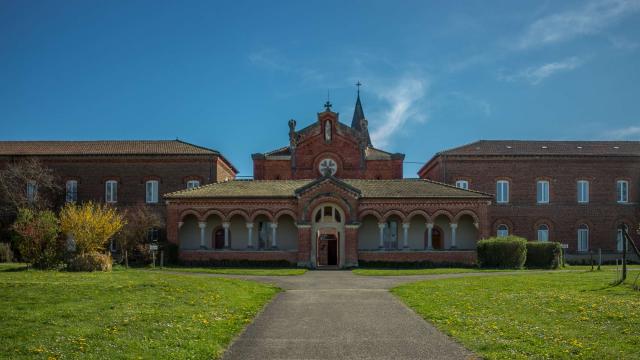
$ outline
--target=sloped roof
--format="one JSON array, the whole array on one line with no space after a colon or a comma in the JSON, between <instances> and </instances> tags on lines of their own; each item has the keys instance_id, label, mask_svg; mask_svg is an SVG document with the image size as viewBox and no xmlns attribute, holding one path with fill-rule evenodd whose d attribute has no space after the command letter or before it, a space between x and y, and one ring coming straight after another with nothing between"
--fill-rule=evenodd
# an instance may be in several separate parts
<instances>
[{"instance_id":1,"label":"sloped roof","mask_svg":"<svg viewBox=\"0 0 640 360\"><path fill-rule=\"evenodd\" d=\"M360 192L362 198L455 198L478 199L491 198L491 195L475 191L460 189L453 186L428 180L415 179L376 180L354 179L339 179L339 181ZM208 184L198 188L166 194L165 198L171 199L218 198L246 198L295 197L296 191L319 180L317 179L308 179L304 180L236 180L225 182Z\"/></svg>"},{"instance_id":2,"label":"sloped roof","mask_svg":"<svg viewBox=\"0 0 640 360\"><path fill-rule=\"evenodd\" d=\"M475 155L483 156L490 155L519 155L523 156L534 155L542 156L546 155L555 156L561 155L568 156L640 156L640 141L539 141L517 140L480 140L475 142L451 149L439 152L437 155Z\"/></svg>"},{"instance_id":3,"label":"sloped roof","mask_svg":"<svg viewBox=\"0 0 640 360\"><path fill-rule=\"evenodd\" d=\"M210 155L219 155L219 151L195 145L179 140L102 140L100 141L0 141L0 155L181 155L185 154L192 155L197 155L201 154Z\"/></svg>"}]
</instances>

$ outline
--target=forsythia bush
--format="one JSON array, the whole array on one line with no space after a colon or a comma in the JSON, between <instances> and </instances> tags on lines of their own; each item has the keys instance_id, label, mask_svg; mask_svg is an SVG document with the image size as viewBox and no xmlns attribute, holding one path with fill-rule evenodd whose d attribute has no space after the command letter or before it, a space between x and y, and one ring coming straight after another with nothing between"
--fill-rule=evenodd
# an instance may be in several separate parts
<instances>
[{"instance_id":1,"label":"forsythia bush","mask_svg":"<svg viewBox=\"0 0 640 360\"><path fill-rule=\"evenodd\" d=\"M518 269L522 268L525 263L527 255L527 240L516 236L510 236L506 237L496 237L478 241L477 249L478 261L480 267L489 268L511 268Z\"/></svg>"},{"instance_id":2,"label":"forsythia bush","mask_svg":"<svg viewBox=\"0 0 640 360\"><path fill-rule=\"evenodd\" d=\"M121 230L125 223L121 214L113 207L103 204L99 204L91 202L87 202L80 205L69 203L60 211L60 221L62 232L67 234L71 234L76 244L76 251L81 254L89 252L97 252L105 249L111 237L112 237Z\"/></svg>"},{"instance_id":3,"label":"forsythia bush","mask_svg":"<svg viewBox=\"0 0 640 360\"><path fill-rule=\"evenodd\" d=\"M18 213L18 217L12 227L17 237L16 241L17 247L23 260L39 268L54 268L60 264L62 259L64 242L60 239L59 232L60 228L58 219L54 213L48 210L39 211L26 208L21 208Z\"/></svg>"},{"instance_id":4,"label":"forsythia bush","mask_svg":"<svg viewBox=\"0 0 640 360\"><path fill-rule=\"evenodd\" d=\"M88 202L80 205L72 204L68 204L60 211L60 221L62 230L65 234L69 234L74 238L77 254L69 260L69 269L76 271L92 271L96 270L105 271L111 270L112 259L110 255L104 255L99 252L105 250L110 239L118 233L125 224L123 217L116 209L107 205Z\"/></svg>"}]
</instances>

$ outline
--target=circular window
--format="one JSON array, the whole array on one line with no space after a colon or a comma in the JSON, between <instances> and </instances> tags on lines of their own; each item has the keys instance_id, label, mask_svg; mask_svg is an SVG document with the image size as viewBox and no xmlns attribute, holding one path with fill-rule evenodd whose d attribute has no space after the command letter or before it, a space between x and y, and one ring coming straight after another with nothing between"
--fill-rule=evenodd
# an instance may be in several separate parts
<instances>
[{"instance_id":1,"label":"circular window","mask_svg":"<svg viewBox=\"0 0 640 360\"><path fill-rule=\"evenodd\" d=\"M333 159L327 158L320 161L319 166L318 168L321 175L330 175L334 176L337 171L337 164Z\"/></svg>"}]
</instances>

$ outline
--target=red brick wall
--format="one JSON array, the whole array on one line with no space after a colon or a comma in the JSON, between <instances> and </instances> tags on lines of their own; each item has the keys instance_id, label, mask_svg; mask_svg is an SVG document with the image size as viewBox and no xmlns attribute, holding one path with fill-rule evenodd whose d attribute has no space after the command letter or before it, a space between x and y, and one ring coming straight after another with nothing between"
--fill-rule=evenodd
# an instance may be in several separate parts
<instances>
[{"instance_id":1,"label":"red brick wall","mask_svg":"<svg viewBox=\"0 0 640 360\"><path fill-rule=\"evenodd\" d=\"M318 163L325 158L330 158L338 163L338 171L334 176L343 178L394 179L403 177L403 159L379 160L367 160L365 170L361 165L361 153L358 143L358 139L350 132L343 130L340 126L336 126L337 113L325 112L318 115L318 121L310 131L305 131L305 135L299 142L295 151L295 172L292 172L291 160L254 158L254 178L263 180L284 179L310 179L319 177ZM333 124L331 143L326 143L321 124L328 120Z\"/></svg>"},{"instance_id":2,"label":"red brick wall","mask_svg":"<svg viewBox=\"0 0 640 360\"><path fill-rule=\"evenodd\" d=\"M531 239L537 239L537 226L543 222L550 226L549 240L568 243L570 251L577 251L577 226L583 222L589 226L590 249L601 248L605 251L615 251L616 243L616 228L623 221L630 225L640 223L640 158L588 157L577 158L565 157L457 157L447 156L446 161L441 157L437 157L419 176L452 184L459 179L469 180L470 189L495 194L497 179L506 179L510 181L510 204L494 204L489 207L489 217L491 225L491 234L495 235L497 226L501 223L509 225L512 233ZM536 204L536 183L537 179L545 179L550 181L550 204ZM629 204L616 204L616 182L619 179L629 180ZM579 179L589 180L589 203L585 205L577 203L577 183Z\"/></svg>"},{"instance_id":3,"label":"red brick wall","mask_svg":"<svg viewBox=\"0 0 640 360\"><path fill-rule=\"evenodd\" d=\"M179 260L185 262L203 262L221 260L238 260L261 261L274 261L284 260L296 265L298 256L296 251L219 251L185 250L181 250L179 256Z\"/></svg>"},{"instance_id":4,"label":"red brick wall","mask_svg":"<svg viewBox=\"0 0 640 360\"><path fill-rule=\"evenodd\" d=\"M387 252L383 251L360 251L358 254L358 261L401 262L417 262L428 261L433 263L452 264L450 263L473 265L477 264L477 256L475 251L433 251L425 252L397 251L391 251Z\"/></svg>"}]
</instances>

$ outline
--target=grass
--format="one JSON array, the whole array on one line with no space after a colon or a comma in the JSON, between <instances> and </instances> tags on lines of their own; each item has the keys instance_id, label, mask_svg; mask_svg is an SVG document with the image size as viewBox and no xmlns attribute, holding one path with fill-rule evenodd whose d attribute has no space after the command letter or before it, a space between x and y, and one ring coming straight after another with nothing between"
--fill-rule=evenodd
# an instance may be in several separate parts
<instances>
[{"instance_id":1,"label":"grass","mask_svg":"<svg viewBox=\"0 0 640 360\"><path fill-rule=\"evenodd\" d=\"M399 286L392 291L419 314L444 332L454 337L470 349L489 359L567 359L571 358L594 359L640 359L640 292L632 290L628 284L615 287L609 285L615 278L615 272L601 271L597 272L559 272L425 281Z\"/></svg>"},{"instance_id":2,"label":"grass","mask_svg":"<svg viewBox=\"0 0 640 360\"><path fill-rule=\"evenodd\" d=\"M172 266L168 267L164 267L164 270L177 272L200 273L225 274L236 275L267 276L289 276L302 275L308 271L306 269L296 268L227 268L219 267L221 268L213 267L185 267Z\"/></svg>"},{"instance_id":3,"label":"grass","mask_svg":"<svg viewBox=\"0 0 640 360\"><path fill-rule=\"evenodd\" d=\"M487 272L506 271L504 270L484 270L476 268L435 268L413 269L391 269L362 268L358 269L354 269L352 272L357 275L370 276L394 276L417 275L426 275L449 274L476 272Z\"/></svg>"},{"instance_id":4,"label":"grass","mask_svg":"<svg viewBox=\"0 0 640 360\"><path fill-rule=\"evenodd\" d=\"M119 270L109 273L73 273L49 271L7 271L20 266L0 264L0 292L0 358L23 359L49 359L72 358L92 359L145 358L218 358L231 341L279 290L275 287L242 280L194 277L139 270Z\"/></svg>"}]
</instances>

